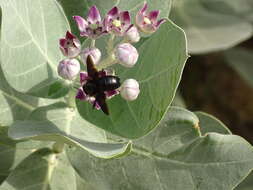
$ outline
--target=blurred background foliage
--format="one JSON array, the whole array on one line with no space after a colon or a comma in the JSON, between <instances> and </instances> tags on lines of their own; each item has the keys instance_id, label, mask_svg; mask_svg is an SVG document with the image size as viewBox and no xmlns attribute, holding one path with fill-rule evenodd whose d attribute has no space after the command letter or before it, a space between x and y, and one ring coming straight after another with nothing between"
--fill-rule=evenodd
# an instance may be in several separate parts
<instances>
[{"instance_id":1,"label":"blurred background foliage","mask_svg":"<svg viewBox=\"0 0 253 190\"><path fill-rule=\"evenodd\" d=\"M179 90L176 98L174 104L185 107L191 110L201 110L211 114L217 117L227 125L233 133L245 137L252 145L253 139L253 70L253 0L174 0L170 17L170 19L185 30L187 36L189 52L191 56L188 61L185 68Z\"/></svg>"}]
</instances>

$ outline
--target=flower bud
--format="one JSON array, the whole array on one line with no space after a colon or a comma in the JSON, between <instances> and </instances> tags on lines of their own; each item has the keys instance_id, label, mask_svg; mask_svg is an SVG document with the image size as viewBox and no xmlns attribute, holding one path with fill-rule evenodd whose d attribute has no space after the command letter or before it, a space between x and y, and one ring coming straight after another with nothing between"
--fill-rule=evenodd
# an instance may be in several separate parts
<instances>
[{"instance_id":1,"label":"flower bud","mask_svg":"<svg viewBox=\"0 0 253 190\"><path fill-rule=\"evenodd\" d=\"M98 64L100 60L101 56L101 53L99 49L97 48L85 48L81 53L81 58L84 64L85 62L86 64L86 61L89 54L91 56L94 63L94 64Z\"/></svg>"},{"instance_id":2,"label":"flower bud","mask_svg":"<svg viewBox=\"0 0 253 190\"><path fill-rule=\"evenodd\" d=\"M135 100L138 96L140 91L139 87L139 83L134 79L128 79L126 80L125 80L121 86L120 91L121 96L126 100L131 101Z\"/></svg>"},{"instance_id":3,"label":"flower bud","mask_svg":"<svg viewBox=\"0 0 253 190\"><path fill-rule=\"evenodd\" d=\"M135 47L128 43L122 43L124 44L119 44L116 49L115 54L116 58L119 62L122 65L126 67L133 67L136 63L138 59L138 52Z\"/></svg>"},{"instance_id":4,"label":"flower bud","mask_svg":"<svg viewBox=\"0 0 253 190\"><path fill-rule=\"evenodd\" d=\"M125 36L128 41L134 43L138 42L140 40L140 36L138 30L134 25L133 27L132 27L126 32Z\"/></svg>"},{"instance_id":5,"label":"flower bud","mask_svg":"<svg viewBox=\"0 0 253 190\"><path fill-rule=\"evenodd\" d=\"M77 37L68 31L67 30L65 38L60 39L59 43L60 45L60 50L62 51L63 55L69 57L69 58L73 58L79 55L79 54L81 50L81 44Z\"/></svg>"},{"instance_id":6,"label":"flower bud","mask_svg":"<svg viewBox=\"0 0 253 190\"><path fill-rule=\"evenodd\" d=\"M68 80L72 80L79 74L80 70L80 65L78 60L74 59L65 59L61 61L58 66L58 74L63 78Z\"/></svg>"}]
</instances>

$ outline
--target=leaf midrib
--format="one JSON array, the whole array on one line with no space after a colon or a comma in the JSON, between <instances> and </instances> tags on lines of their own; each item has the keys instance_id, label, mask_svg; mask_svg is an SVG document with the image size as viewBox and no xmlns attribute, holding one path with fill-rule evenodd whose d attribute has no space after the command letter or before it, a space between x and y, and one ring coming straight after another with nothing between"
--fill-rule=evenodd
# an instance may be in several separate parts
<instances>
[{"instance_id":1,"label":"leaf midrib","mask_svg":"<svg viewBox=\"0 0 253 190\"><path fill-rule=\"evenodd\" d=\"M213 162L205 163L201 163L187 162L175 160L168 158L168 155L165 155L161 153L154 152L150 152L146 149L142 147L135 145L133 145L133 148L131 152L135 154L140 155L153 159L163 160L169 162L173 164L177 164L185 166L202 166L206 165L208 166L213 165L230 164L238 164L248 162L252 162L253 164L253 159L243 160L237 161ZM198 138L194 140L194 141L199 139Z\"/></svg>"}]
</instances>

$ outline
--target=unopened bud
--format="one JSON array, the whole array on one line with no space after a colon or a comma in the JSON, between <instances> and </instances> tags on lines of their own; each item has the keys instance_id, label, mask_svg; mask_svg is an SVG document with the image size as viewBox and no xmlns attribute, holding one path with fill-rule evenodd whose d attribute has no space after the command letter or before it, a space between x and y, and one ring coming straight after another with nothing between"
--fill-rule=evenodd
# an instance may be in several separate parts
<instances>
[{"instance_id":1,"label":"unopened bud","mask_svg":"<svg viewBox=\"0 0 253 190\"><path fill-rule=\"evenodd\" d=\"M116 49L115 54L116 58L119 62L122 65L126 67L133 67L136 63L138 59L138 52L135 47L128 43L122 43L124 44L119 44Z\"/></svg>"},{"instance_id":2,"label":"unopened bud","mask_svg":"<svg viewBox=\"0 0 253 190\"><path fill-rule=\"evenodd\" d=\"M100 60L101 56L101 53L99 49L97 48L85 48L81 53L81 58L83 62L83 63L87 63L86 62L88 55L90 55L94 63L94 64L98 64Z\"/></svg>"},{"instance_id":3,"label":"unopened bud","mask_svg":"<svg viewBox=\"0 0 253 190\"><path fill-rule=\"evenodd\" d=\"M134 43L138 42L140 40L140 36L138 30L134 25L133 27L132 27L126 32L125 36L128 41Z\"/></svg>"},{"instance_id":4,"label":"unopened bud","mask_svg":"<svg viewBox=\"0 0 253 190\"><path fill-rule=\"evenodd\" d=\"M121 96L126 100L131 101L135 100L138 96L140 92L139 85L139 83L134 79L128 79L126 80L125 80L121 86L120 91Z\"/></svg>"},{"instance_id":5,"label":"unopened bud","mask_svg":"<svg viewBox=\"0 0 253 190\"><path fill-rule=\"evenodd\" d=\"M65 59L61 61L58 66L58 74L63 78L68 80L72 80L76 78L75 77L79 74L80 70L80 65L78 60L74 59Z\"/></svg>"}]
</instances>

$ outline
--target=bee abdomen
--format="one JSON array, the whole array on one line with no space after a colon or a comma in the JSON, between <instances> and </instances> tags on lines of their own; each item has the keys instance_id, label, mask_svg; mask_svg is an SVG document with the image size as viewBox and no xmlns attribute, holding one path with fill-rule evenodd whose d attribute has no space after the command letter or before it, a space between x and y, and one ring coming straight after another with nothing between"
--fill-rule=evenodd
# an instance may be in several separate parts
<instances>
[{"instance_id":1,"label":"bee abdomen","mask_svg":"<svg viewBox=\"0 0 253 190\"><path fill-rule=\"evenodd\" d=\"M100 78L98 82L99 87L101 91L107 91L114 90L120 87L120 78L115 76L105 76L101 78Z\"/></svg>"}]
</instances>

